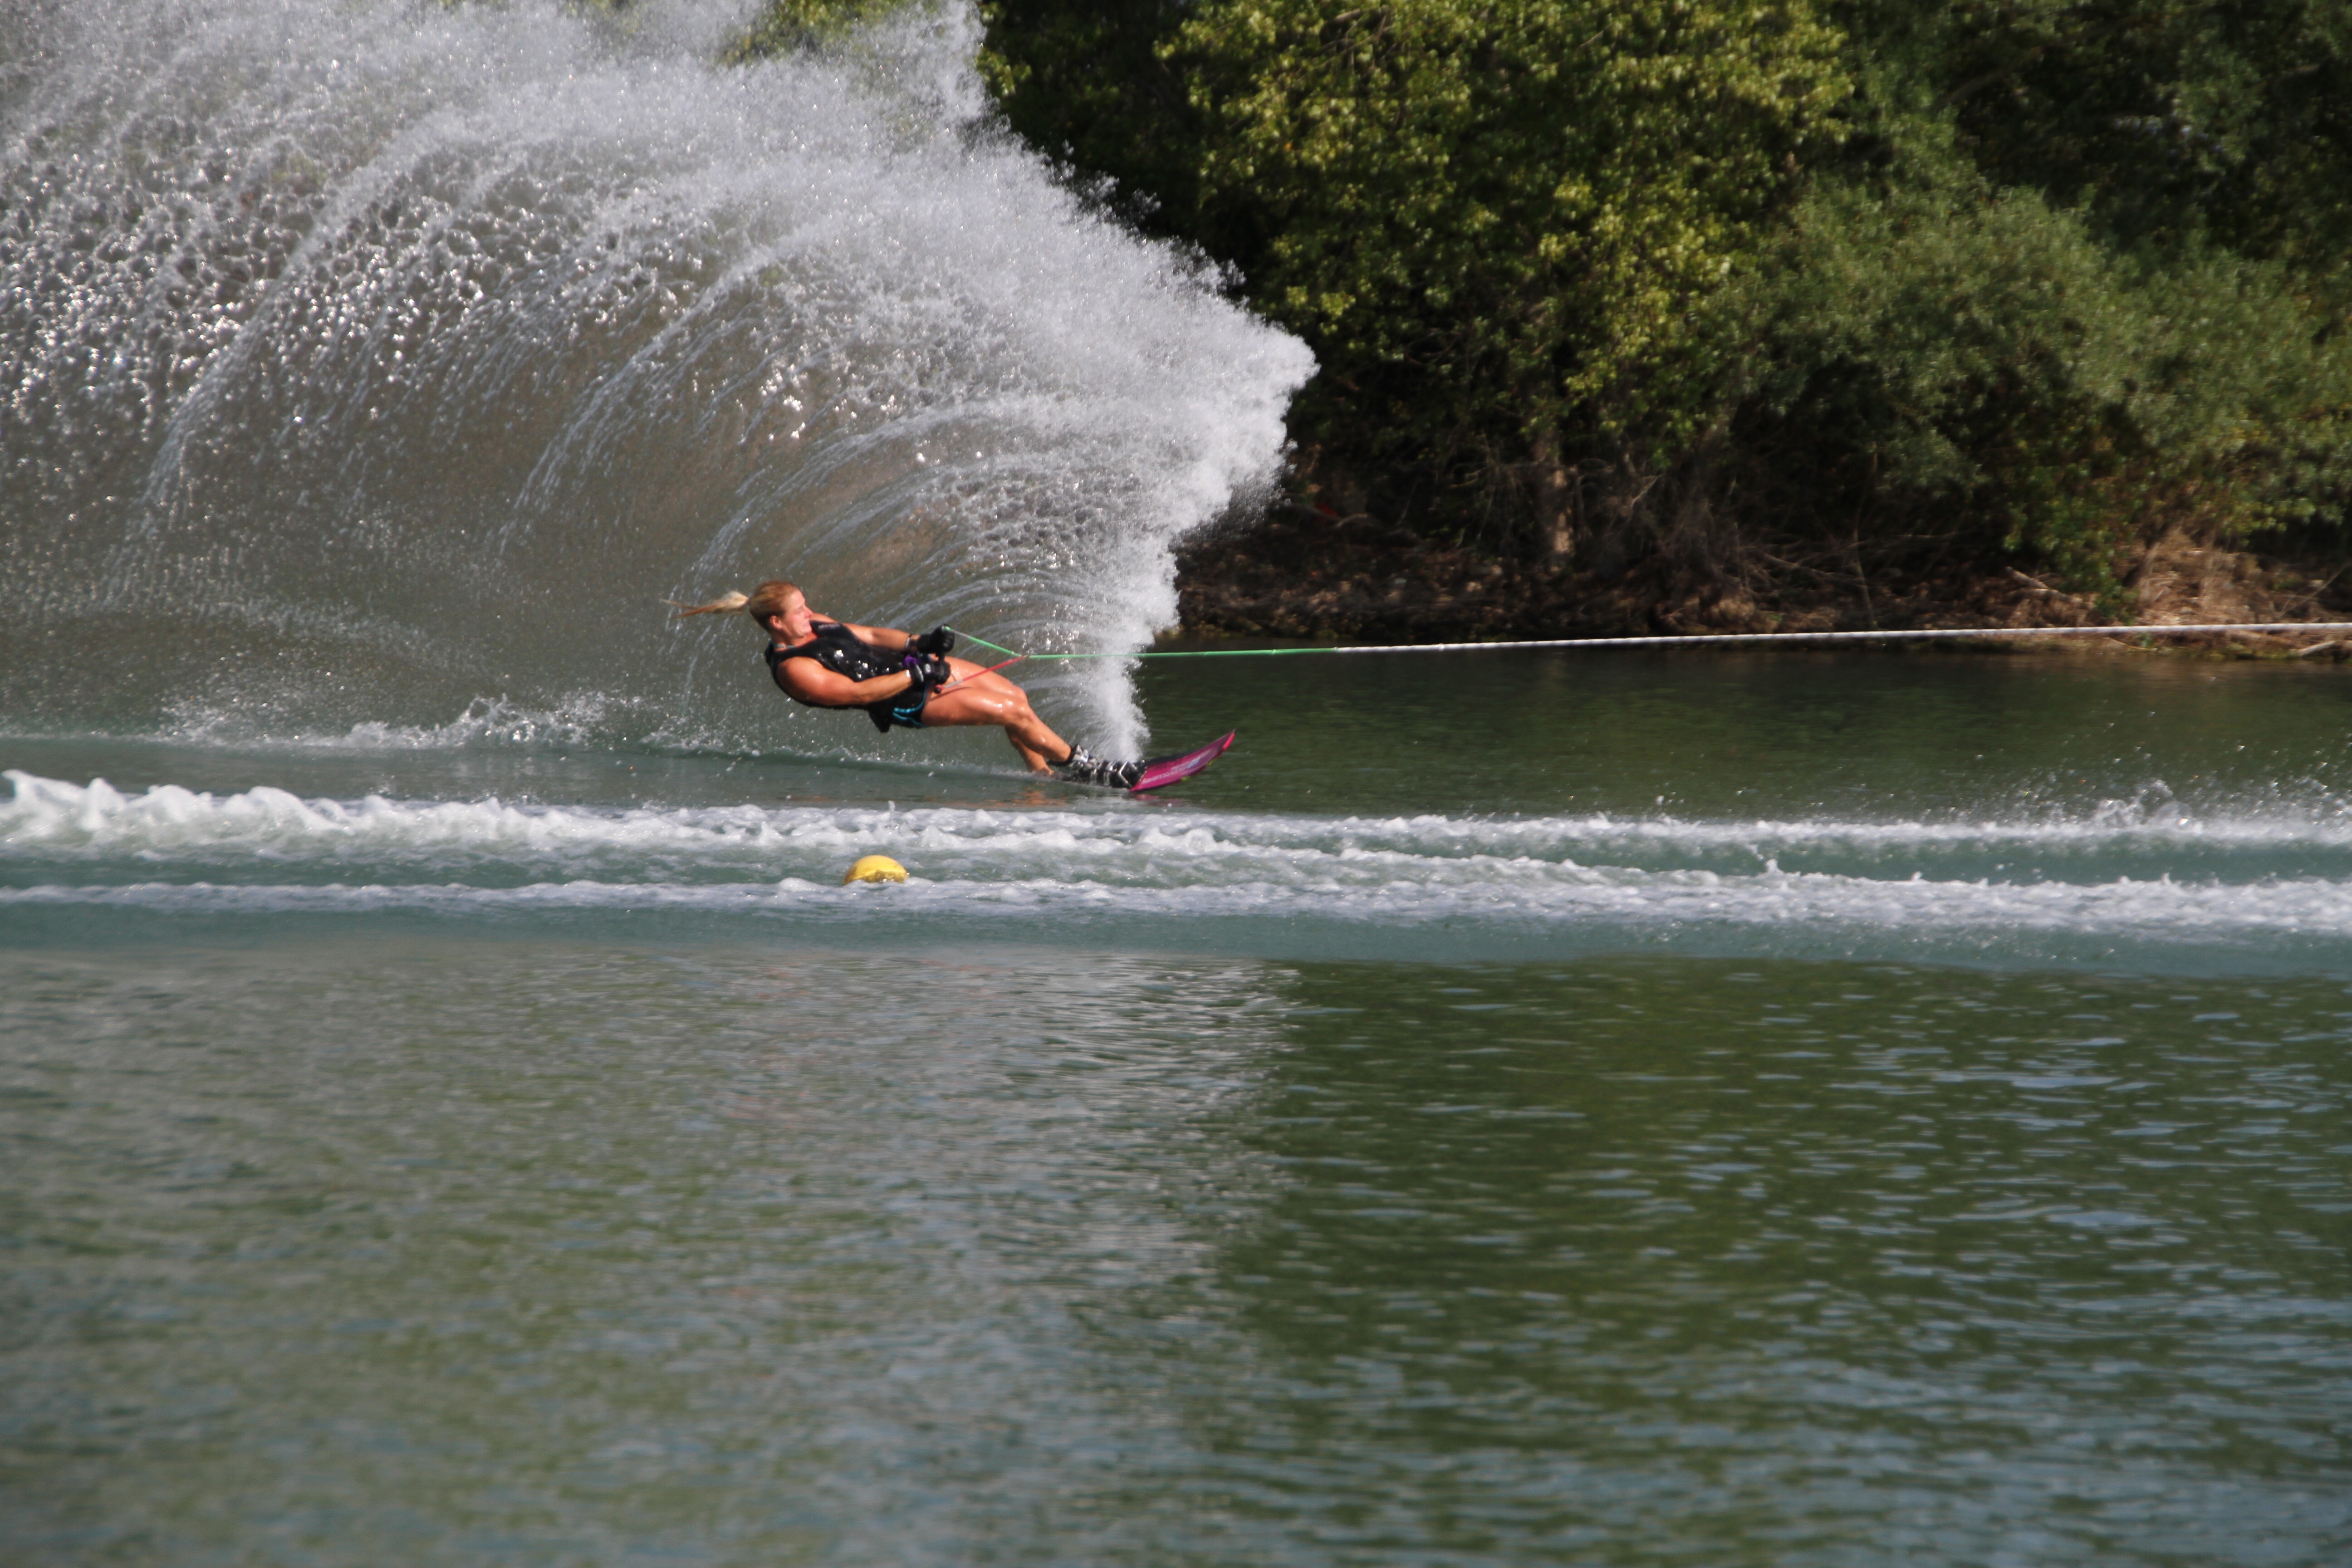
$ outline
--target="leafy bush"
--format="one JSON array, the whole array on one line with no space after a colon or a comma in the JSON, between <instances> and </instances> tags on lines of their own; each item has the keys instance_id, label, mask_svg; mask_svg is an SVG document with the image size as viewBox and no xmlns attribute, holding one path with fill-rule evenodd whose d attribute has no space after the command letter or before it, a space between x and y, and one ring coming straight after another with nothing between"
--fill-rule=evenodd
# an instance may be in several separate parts
<instances>
[{"instance_id":1,"label":"leafy bush","mask_svg":"<svg viewBox=\"0 0 2352 1568\"><path fill-rule=\"evenodd\" d=\"M2328 7L2004 6L1999 31L1978 30L1988 6L1849 6L1858 89L1843 111L1853 131L1791 210L1769 265L1728 289L1721 307L1742 318L1748 364L1740 453L1750 499L1775 495L1782 529L1801 527L1803 510L1852 519L1877 537L1932 536L2023 553L2077 587L2110 594L2128 547L2171 527L2215 538L2296 524L2340 525L2352 492L2352 340L2346 336L2341 199L2288 199L2282 192L2337 192L2316 171L2352 171L2340 109L2313 115L2304 84L2346 66L2283 16ZM2248 62L2261 47L2274 51L2264 79Z\"/></svg>"}]
</instances>

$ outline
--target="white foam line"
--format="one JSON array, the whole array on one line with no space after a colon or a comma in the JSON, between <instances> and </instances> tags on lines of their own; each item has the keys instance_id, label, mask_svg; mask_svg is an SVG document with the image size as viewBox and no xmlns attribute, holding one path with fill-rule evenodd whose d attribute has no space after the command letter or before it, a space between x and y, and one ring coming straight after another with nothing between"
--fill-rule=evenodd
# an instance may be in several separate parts
<instances>
[{"instance_id":1,"label":"white foam line","mask_svg":"<svg viewBox=\"0 0 2352 1568\"><path fill-rule=\"evenodd\" d=\"M1796 942L1822 931L1977 936L2029 933L2114 939L2352 938L2352 886L2318 879L2234 886L2127 879L2101 884L1883 881L1824 874L1767 873L1736 878L1688 871L1598 877L1537 889L1396 881L1363 888L1300 887L1266 880L1160 888L1125 888L1049 877L995 882L917 879L898 888L845 888L812 880L696 886L578 880L494 889L453 884L322 886L145 882L106 887L50 885L0 890L0 907L108 906L179 914L355 914L403 910L451 914L614 910L756 913L826 921L929 915L1023 916L1024 925L1089 925L1120 918L1249 919L1360 925L1424 926L1437 922L1533 931L1763 928Z\"/></svg>"},{"instance_id":2,"label":"white foam line","mask_svg":"<svg viewBox=\"0 0 2352 1568\"><path fill-rule=\"evenodd\" d=\"M1436 875L1494 874L1497 867L1572 868L1578 860L1681 853L1746 854L1763 861L1789 852L1847 852L1877 858L1958 851L2062 854L2205 848L2287 850L2352 849L2352 816L2337 810L2203 816L2177 805L2113 806L2088 818L2029 821L1724 821L1585 816L1491 819L1429 815L1377 818L1139 810L1116 802L1056 811L749 805L658 809L520 805L497 801L310 800L268 786L221 796L163 784L128 796L99 779L82 786L10 770L14 798L0 805L0 858L40 861L110 858L315 859L372 855L395 860L530 862L632 855L736 864L844 849L897 849L1019 863L1041 858L1196 864L1257 860L1351 867L1357 876L1383 866Z\"/></svg>"}]
</instances>

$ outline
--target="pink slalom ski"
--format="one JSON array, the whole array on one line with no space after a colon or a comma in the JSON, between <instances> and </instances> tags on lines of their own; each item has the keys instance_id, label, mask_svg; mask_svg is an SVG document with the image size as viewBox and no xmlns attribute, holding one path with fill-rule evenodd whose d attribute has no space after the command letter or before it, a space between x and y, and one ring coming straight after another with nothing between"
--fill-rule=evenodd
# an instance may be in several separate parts
<instances>
[{"instance_id":1,"label":"pink slalom ski","mask_svg":"<svg viewBox=\"0 0 2352 1568\"><path fill-rule=\"evenodd\" d=\"M1219 739L1184 754L1149 762L1139 778L1130 788L1130 794L1141 794L1175 783L1202 771L1220 756L1234 743L1236 732L1229 732Z\"/></svg>"}]
</instances>

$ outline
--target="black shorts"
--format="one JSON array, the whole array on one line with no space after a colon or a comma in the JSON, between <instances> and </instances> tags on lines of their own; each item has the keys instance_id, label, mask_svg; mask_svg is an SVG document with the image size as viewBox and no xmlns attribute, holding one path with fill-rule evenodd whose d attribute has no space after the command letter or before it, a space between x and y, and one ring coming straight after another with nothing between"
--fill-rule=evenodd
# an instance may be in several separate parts
<instances>
[{"instance_id":1,"label":"black shorts","mask_svg":"<svg viewBox=\"0 0 2352 1568\"><path fill-rule=\"evenodd\" d=\"M878 731L886 732L894 726L914 729L924 728L921 716L931 693L927 687L911 688L896 697L866 705L865 709Z\"/></svg>"}]
</instances>

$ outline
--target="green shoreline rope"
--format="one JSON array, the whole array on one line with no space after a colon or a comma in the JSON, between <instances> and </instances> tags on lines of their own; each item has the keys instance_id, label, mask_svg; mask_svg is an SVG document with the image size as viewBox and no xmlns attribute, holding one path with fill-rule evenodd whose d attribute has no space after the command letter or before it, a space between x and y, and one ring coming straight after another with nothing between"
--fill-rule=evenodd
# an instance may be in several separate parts
<instances>
[{"instance_id":1,"label":"green shoreline rope","mask_svg":"<svg viewBox=\"0 0 2352 1568\"><path fill-rule=\"evenodd\" d=\"M957 628L947 628L973 645L1026 661L1123 658L1127 659L1487 651L1513 649L1601 649L1651 647L1713 647L1769 643L1890 642L2010 637L2146 637L2240 633L2352 633L2352 622L2281 622L2157 626L1937 628L1904 630L1764 632L1392 645L1319 646L1296 647L1023 654Z\"/></svg>"}]
</instances>

